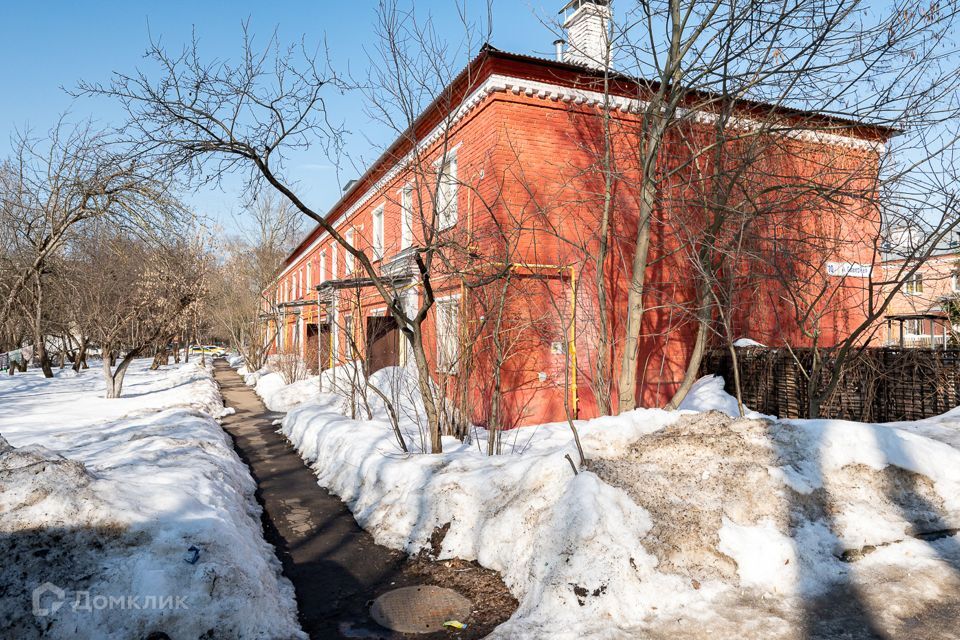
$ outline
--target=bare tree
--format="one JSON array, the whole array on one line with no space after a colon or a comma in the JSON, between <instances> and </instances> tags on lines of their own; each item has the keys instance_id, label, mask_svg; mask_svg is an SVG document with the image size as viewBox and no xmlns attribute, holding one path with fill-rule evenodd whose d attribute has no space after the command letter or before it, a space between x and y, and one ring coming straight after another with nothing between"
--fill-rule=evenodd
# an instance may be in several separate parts
<instances>
[{"instance_id":1,"label":"bare tree","mask_svg":"<svg viewBox=\"0 0 960 640\"><path fill-rule=\"evenodd\" d=\"M274 37L258 50L245 30L242 58L236 65L221 61L204 62L195 42L179 53L172 53L154 41L146 54L161 70L156 81L145 72L117 74L109 84L83 83L79 89L81 94L108 96L119 100L128 112L127 136L137 141L144 156L157 157L197 178L215 179L234 169L247 170L252 188L268 184L330 236L357 264L398 322L418 371L418 381L431 437L431 451L442 451L440 414L423 341L423 325L434 302L433 261L446 240L437 219L444 207L439 205L450 179L443 161L435 165L419 145L416 123L428 101L439 95L427 114L448 113L458 107L456 95L440 93L453 77L451 53L428 24L418 24L412 14L399 11L391 1L380 5L380 52L385 64L376 68L384 74L370 85L377 94L374 107L387 123L392 123L414 150L407 167L415 177L416 223L420 228L422 242L413 256L423 296L417 310L405 309L391 283L373 264L372 256L346 238L336 223L309 206L284 174L284 155L291 150L317 146L335 157L341 149L343 130L331 123L325 108L325 95L345 89L348 84L326 65L321 54L308 51L304 46L281 48ZM448 135L437 144L442 159L448 154Z\"/></svg>"},{"instance_id":2,"label":"bare tree","mask_svg":"<svg viewBox=\"0 0 960 640\"><path fill-rule=\"evenodd\" d=\"M678 151L685 133L723 112L728 104L738 103L750 117L729 119L726 140L779 131L784 139L817 132L827 133L855 129L855 125L802 114L845 112L864 121L897 127L910 124L916 111L927 112L954 92L957 80L956 65L942 65L951 48L946 39L956 14L956 6L909 1L884 10L870 11L865 3L843 0L795 0L773 3L719 2L638 1L623 15L614 34L613 67L633 78L650 78L638 87L639 118L636 133L637 175L627 178L641 198L632 261L618 387L620 412L636 406L642 325L651 293L648 277L653 221L663 222L665 204L691 157L710 152L712 143ZM775 122L776 126L755 126L755 122ZM687 156L677 163L678 154Z\"/></svg>"},{"instance_id":3,"label":"bare tree","mask_svg":"<svg viewBox=\"0 0 960 640\"><path fill-rule=\"evenodd\" d=\"M303 217L273 192L265 191L258 195L250 205L241 223L242 234L223 243L225 258L210 276L214 282L211 291L209 310L218 327L229 336L234 347L241 355L250 371L264 367L270 347L275 343L279 314L276 303L268 294L285 257L300 238ZM264 317L272 319L272 328L264 321Z\"/></svg>"},{"instance_id":4,"label":"bare tree","mask_svg":"<svg viewBox=\"0 0 960 640\"><path fill-rule=\"evenodd\" d=\"M210 267L210 255L197 237L179 235L169 227L157 230L151 237L142 230L136 235L111 228L99 227L77 244L85 259L74 270L84 309L80 317L80 330L101 348L103 375L106 382L106 398L120 397L126 372L133 360L157 346L165 346L181 328L184 319L205 295L207 274Z\"/></svg>"}]
</instances>

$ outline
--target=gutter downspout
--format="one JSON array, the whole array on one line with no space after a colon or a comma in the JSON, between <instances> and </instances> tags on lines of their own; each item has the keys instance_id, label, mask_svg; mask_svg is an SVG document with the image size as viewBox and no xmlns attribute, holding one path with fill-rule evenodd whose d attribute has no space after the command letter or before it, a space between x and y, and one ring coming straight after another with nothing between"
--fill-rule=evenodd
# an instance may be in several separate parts
<instances>
[{"instance_id":1,"label":"gutter downspout","mask_svg":"<svg viewBox=\"0 0 960 640\"><path fill-rule=\"evenodd\" d=\"M575 340L576 334L576 310L577 288L577 277L574 265L567 266L570 271L570 308L571 316L567 347L570 372L570 393L571 411L573 419L578 419L579 415L578 377L576 344Z\"/></svg>"}]
</instances>

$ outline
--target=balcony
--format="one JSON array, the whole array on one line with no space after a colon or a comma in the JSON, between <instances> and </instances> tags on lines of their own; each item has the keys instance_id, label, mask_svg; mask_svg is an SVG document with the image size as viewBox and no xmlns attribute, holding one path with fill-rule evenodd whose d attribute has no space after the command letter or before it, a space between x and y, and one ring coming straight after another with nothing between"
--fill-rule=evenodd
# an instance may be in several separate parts
<instances>
[{"instance_id":1,"label":"balcony","mask_svg":"<svg viewBox=\"0 0 960 640\"><path fill-rule=\"evenodd\" d=\"M415 257L420 248L415 246L411 246L389 257L383 259L381 266L381 275L391 279L414 278L418 273Z\"/></svg>"}]
</instances>

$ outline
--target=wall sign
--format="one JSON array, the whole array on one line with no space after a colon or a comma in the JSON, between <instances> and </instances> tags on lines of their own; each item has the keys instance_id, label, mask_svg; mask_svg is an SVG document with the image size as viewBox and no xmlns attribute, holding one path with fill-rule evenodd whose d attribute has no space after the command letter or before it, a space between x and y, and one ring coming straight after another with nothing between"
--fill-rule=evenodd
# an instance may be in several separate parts
<instances>
[{"instance_id":1,"label":"wall sign","mask_svg":"<svg viewBox=\"0 0 960 640\"><path fill-rule=\"evenodd\" d=\"M827 275L833 277L842 277L869 278L872 273L872 265L866 264L851 263L845 262L827 262Z\"/></svg>"}]
</instances>

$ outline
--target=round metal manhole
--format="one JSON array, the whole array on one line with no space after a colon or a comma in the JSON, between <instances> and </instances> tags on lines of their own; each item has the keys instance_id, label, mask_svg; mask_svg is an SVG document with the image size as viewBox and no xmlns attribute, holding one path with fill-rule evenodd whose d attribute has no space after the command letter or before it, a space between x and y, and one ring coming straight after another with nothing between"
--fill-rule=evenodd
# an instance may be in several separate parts
<instances>
[{"instance_id":1,"label":"round metal manhole","mask_svg":"<svg viewBox=\"0 0 960 640\"><path fill-rule=\"evenodd\" d=\"M471 602L453 590L434 586L422 585L396 589L383 594L373 601L370 612L374 620L383 627L403 633L433 633L444 629L443 623L451 620L466 621L472 610Z\"/></svg>"}]
</instances>

